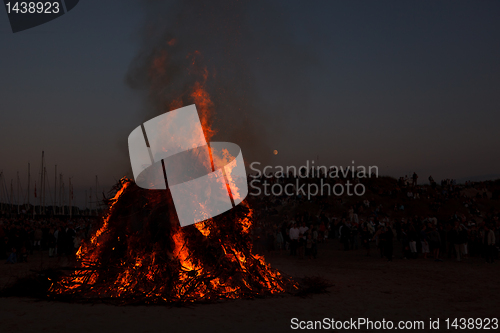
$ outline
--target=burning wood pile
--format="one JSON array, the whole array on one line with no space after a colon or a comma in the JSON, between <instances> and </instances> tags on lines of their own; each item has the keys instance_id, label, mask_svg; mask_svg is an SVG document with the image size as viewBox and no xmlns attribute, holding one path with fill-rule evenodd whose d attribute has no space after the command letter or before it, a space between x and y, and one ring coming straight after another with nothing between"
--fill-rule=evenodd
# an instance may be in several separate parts
<instances>
[{"instance_id":1,"label":"burning wood pile","mask_svg":"<svg viewBox=\"0 0 500 333\"><path fill-rule=\"evenodd\" d=\"M244 202L233 209L215 218L181 228L177 220L169 191L140 189L132 180L122 179L117 187L117 193L109 203L109 208L103 219L102 224L89 241L85 242L77 252L78 265L72 273L54 282L49 290L51 296L69 296L75 299L114 299L126 303L161 303L211 301L220 299L251 298L295 290L298 286L292 279L271 268L260 255L252 253L252 241L250 231L252 223L252 210Z\"/></svg>"},{"instance_id":2,"label":"burning wood pile","mask_svg":"<svg viewBox=\"0 0 500 333\"><path fill-rule=\"evenodd\" d=\"M116 195L109 202L109 207L102 220L102 224L90 239L84 242L77 253L77 266L70 274L54 280L48 292L53 297L67 296L72 299L108 300L112 299L127 303L160 303L210 301L221 299L249 298L297 290L297 284L290 278L271 268L262 256L253 253L251 235L252 211L245 200L223 214L181 228L172 193L169 189L157 190L143 189L139 180L122 179L116 189ZM139 84L148 88L150 105L161 113L196 103L201 130L189 132L194 141L210 142L216 132L212 127L214 105L206 87L210 76L207 68L200 63L202 58L199 51L188 52L186 56L181 45L171 38L161 42L159 48L140 55L131 75ZM217 154L213 154L209 159L205 158L201 164L211 171L219 164L227 165L226 155L222 154L220 160L216 158ZM226 168L225 177L233 187L227 189L232 195L232 200L238 199L238 190L232 183L231 171ZM183 169L185 164L165 162L164 167ZM166 126L162 131L175 145L176 140ZM157 152L170 151L173 147L164 147L160 141L157 146ZM195 148L201 145L184 143L178 146ZM157 144L150 135L148 149Z\"/></svg>"}]
</instances>

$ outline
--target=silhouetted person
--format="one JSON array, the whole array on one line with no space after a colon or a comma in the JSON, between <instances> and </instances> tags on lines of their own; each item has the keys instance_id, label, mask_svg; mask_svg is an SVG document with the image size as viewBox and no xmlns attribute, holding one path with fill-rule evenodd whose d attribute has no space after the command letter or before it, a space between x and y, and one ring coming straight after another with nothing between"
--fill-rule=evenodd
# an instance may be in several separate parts
<instances>
[{"instance_id":1,"label":"silhouetted person","mask_svg":"<svg viewBox=\"0 0 500 333\"><path fill-rule=\"evenodd\" d=\"M394 236L392 228L388 226L385 231L383 235L384 241L384 254L388 261L392 261L393 253L393 238Z\"/></svg>"},{"instance_id":2,"label":"silhouetted person","mask_svg":"<svg viewBox=\"0 0 500 333\"><path fill-rule=\"evenodd\" d=\"M418 176L415 171L412 176L412 185L415 186L417 185Z\"/></svg>"},{"instance_id":3,"label":"silhouetted person","mask_svg":"<svg viewBox=\"0 0 500 333\"><path fill-rule=\"evenodd\" d=\"M494 231L492 227L490 226L485 226L485 231L486 231L485 235L487 248L486 249L486 260L489 264L494 262L495 250L495 245L496 239Z\"/></svg>"},{"instance_id":4,"label":"silhouetted person","mask_svg":"<svg viewBox=\"0 0 500 333\"><path fill-rule=\"evenodd\" d=\"M370 256L370 241L371 235L366 225L367 224L365 224L361 233L362 245L363 247L366 251L366 256Z\"/></svg>"}]
</instances>

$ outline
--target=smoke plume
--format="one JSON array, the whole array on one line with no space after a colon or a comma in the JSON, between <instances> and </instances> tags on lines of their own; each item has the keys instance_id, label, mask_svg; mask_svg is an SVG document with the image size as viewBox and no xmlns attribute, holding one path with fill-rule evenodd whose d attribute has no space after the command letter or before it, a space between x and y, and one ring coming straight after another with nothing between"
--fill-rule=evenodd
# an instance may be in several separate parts
<instances>
[{"instance_id":1,"label":"smoke plume","mask_svg":"<svg viewBox=\"0 0 500 333\"><path fill-rule=\"evenodd\" d=\"M199 115L203 123L211 124L215 132L211 140L235 142L242 147L247 164L255 160L265 162L266 157L271 155L272 150L269 146L268 134L285 131L286 123L285 119L301 108L305 108L305 86L303 78L303 69L308 60L308 55L294 44L290 26L277 8L265 2L253 1L212 1L192 0L170 3L149 0L143 2L146 13L145 24L141 33L141 48L133 61L127 74L127 82L129 86L144 93L145 103L144 121L163 113L198 101L192 94L197 85L202 85L210 97L208 108L214 111ZM277 99L272 103L266 103L262 89L259 85L260 81L281 82L273 93ZM296 90L302 90L298 99Z\"/></svg>"}]
</instances>

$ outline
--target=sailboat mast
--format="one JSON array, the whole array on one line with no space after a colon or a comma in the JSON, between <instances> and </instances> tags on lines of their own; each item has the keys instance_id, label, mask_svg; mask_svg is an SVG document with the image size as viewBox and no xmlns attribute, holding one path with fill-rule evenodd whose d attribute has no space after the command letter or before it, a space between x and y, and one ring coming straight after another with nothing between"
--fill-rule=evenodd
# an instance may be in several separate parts
<instances>
[{"instance_id":1,"label":"sailboat mast","mask_svg":"<svg viewBox=\"0 0 500 333\"><path fill-rule=\"evenodd\" d=\"M59 185L59 214L65 215L64 214L62 207L62 187L63 181L62 176L63 178L62 174L60 174L59 179L60 180ZM62 214L61 212L62 210Z\"/></svg>"},{"instance_id":2,"label":"sailboat mast","mask_svg":"<svg viewBox=\"0 0 500 333\"><path fill-rule=\"evenodd\" d=\"M19 175L19 171L17 171L17 212L18 216L20 212L20 184Z\"/></svg>"},{"instance_id":3,"label":"sailboat mast","mask_svg":"<svg viewBox=\"0 0 500 333\"><path fill-rule=\"evenodd\" d=\"M98 216L98 201L99 203L97 191L98 187L98 177L96 174L96 184L95 191L96 207L96 216Z\"/></svg>"},{"instance_id":4,"label":"sailboat mast","mask_svg":"<svg viewBox=\"0 0 500 333\"><path fill-rule=\"evenodd\" d=\"M90 187L89 201L90 209L90 213L92 216L92 196L93 190L92 192L92 187Z\"/></svg>"},{"instance_id":5,"label":"sailboat mast","mask_svg":"<svg viewBox=\"0 0 500 333\"><path fill-rule=\"evenodd\" d=\"M56 215L57 197L57 165L55 165L54 183L54 195L53 210L53 214Z\"/></svg>"},{"instance_id":6,"label":"sailboat mast","mask_svg":"<svg viewBox=\"0 0 500 333\"><path fill-rule=\"evenodd\" d=\"M41 165L40 184L40 189L39 208L39 213L41 216L42 212L42 206L43 188L44 169L44 151L42 151L42 160Z\"/></svg>"},{"instance_id":7,"label":"sailboat mast","mask_svg":"<svg viewBox=\"0 0 500 333\"><path fill-rule=\"evenodd\" d=\"M30 207L30 163L28 163L28 190L27 195L28 199L27 200L28 206L27 210L29 213Z\"/></svg>"},{"instance_id":8,"label":"sailboat mast","mask_svg":"<svg viewBox=\"0 0 500 333\"><path fill-rule=\"evenodd\" d=\"M44 216L46 213L46 191L45 193L46 187L46 177L47 171L46 173L46 169L44 166L43 173L43 210Z\"/></svg>"},{"instance_id":9,"label":"sailboat mast","mask_svg":"<svg viewBox=\"0 0 500 333\"><path fill-rule=\"evenodd\" d=\"M13 187L13 179L11 179L11 186L10 201L10 207L11 205L10 213L12 213L13 207L13 200L14 196Z\"/></svg>"},{"instance_id":10,"label":"sailboat mast","mask_svg":"<svg viewBox=\"0 0 500 333\"><path fill-rule=\"evenodd\" d=\"M62 197L62 214L65 215L65 196L64 198L65 192L65 184L62 177L62 175L61 173L61 178L62 182L61 180L62 188L62 194L61 199Z\"/></svg>"},{"instance_id":11,"label":"sailboat mast","mask_svg":"<svg viewBox=\"0 0 500 333\"><path fill-rule=\"evenodd\" d=\"M69 210L70 220L72 217L72 189L71 178L69 178L68 192L69 194Z\"/></svg>"}]
</instances>

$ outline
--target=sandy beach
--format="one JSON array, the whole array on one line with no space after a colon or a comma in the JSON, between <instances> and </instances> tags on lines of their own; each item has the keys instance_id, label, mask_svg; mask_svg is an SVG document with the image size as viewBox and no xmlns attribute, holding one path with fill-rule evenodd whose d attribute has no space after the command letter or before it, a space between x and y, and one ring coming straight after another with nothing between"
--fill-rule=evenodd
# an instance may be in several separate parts
<instances>
[{"instance_id":1,"label":"sandy beach","mask_svg":"<svg viewBox=\"0 0 500 333\"><path fill-rule=\"evenodd\" d=\"M395 322L402 320L423 320L426 324L426 332L429 319L440 318L441 331L445 331L443 321L447 318L492 318L498 315L499 303L497 296L500 291L498 280L499 264L486 264L482 259L472 258L460 263L450 260L436 262L431 259L403 260L396 251L396 260L388 263L373 250L371 257L366 257L363 250L341 251L338 241L320 244L318 260L311 260L277 254L265 256L272 266L295 277L320 276L334 283L327 294L316 294L304 298L288 295L284 295L262 299L222 301L214 304L196 304L184 307L150 306L121 306L102 304L72 304L21 298L0 298L1 309L1 332L41 331L46 332L231 332L291 332L291 318L308 321L326 318L345 320L367 318L373 321L385 319ZM2 285L40 265L36 253L29 264L0 265ZM45 258L44 266L56 265L58 260ZM346 330L328 330L341 332Z\"/></svg>"}]
</instances>

